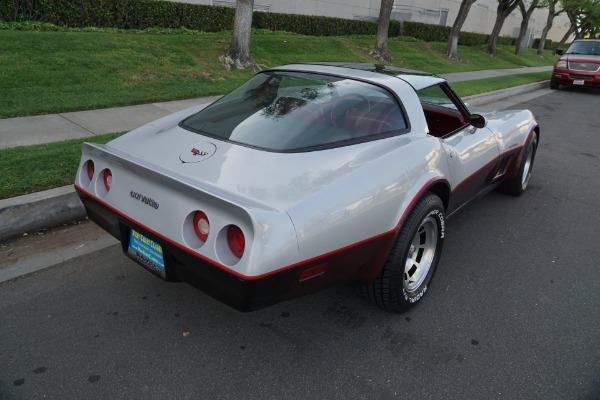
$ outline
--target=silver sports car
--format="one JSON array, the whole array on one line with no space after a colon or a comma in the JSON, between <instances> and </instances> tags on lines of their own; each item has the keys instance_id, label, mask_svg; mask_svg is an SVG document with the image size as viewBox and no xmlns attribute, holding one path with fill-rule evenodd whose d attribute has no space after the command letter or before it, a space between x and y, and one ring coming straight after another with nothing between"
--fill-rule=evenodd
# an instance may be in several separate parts
<instances>
[{"instance_id":1,"label":"silver sports car","mask_svg":"<svg viewBox=\"0 0 600 400\"><path fill-rule=\"evenodd\" d=\"M478 195L494 188L519 196L528 185L540 133L530 110L473 114L444 80L434 75L373 64L317 63L286 65L260 72L239 88L211 104L193 107L147 124L104 145L84 143L75 186L90 218L120 241L125 254L164 280L185 281L238 310L251 311L349 279L358 283L364 296L387 311L404 312L419 302L426 293L440 258L449 216Z\"/></svg>"}]
</instances>

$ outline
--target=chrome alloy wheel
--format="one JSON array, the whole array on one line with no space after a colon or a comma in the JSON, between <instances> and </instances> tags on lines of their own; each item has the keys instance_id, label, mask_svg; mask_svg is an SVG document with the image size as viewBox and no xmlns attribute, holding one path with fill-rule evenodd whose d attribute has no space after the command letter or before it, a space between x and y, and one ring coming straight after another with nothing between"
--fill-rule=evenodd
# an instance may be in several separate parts
<instances>
[{"instance_id":1,"label":"chrome alloy wheel","mask_svg":"<svg viewBox=\"0 0 600 400\"><path fill-rule=\"evenodd\" d=\"M404 271L404 288L409 293L416 291L421 285L427 276L433 262L437 245L438 233L438 226L435 219L431 216L429 216L423 220L416 233L409 248Z\"/></svg>"},{"instance_id":2,"label":"chrome alloy wheel","mask_svg":"<svg viewBox=\"0 0 600 400\"><path fill-rule=\"evenodd\" d=\"M531 148L527 155L523 169L522 178L522 183L521 181L522 189L525 190L526 189L530 178L531 173L531 169L533 157L533 148Z\"/></svg>"}]
</instances>

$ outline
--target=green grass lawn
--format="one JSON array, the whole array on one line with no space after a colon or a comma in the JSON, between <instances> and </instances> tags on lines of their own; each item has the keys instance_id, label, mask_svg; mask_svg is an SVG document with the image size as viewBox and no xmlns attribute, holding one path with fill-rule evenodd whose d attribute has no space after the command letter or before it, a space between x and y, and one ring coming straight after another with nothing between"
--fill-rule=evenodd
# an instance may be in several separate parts
<instances>
[{"instance_id":1,"label":"green grass lawn","mask_svg":"<svg viewBox=\"0 0 600 400\"><path fill-rule=\"evenodd\" d=\"M76 32L45 32L0 30L0 118L72 111L198 97L225 93L236 87L254 73L250 70L225 70L218 61L218 57L228 46L231 33L184 35L167 35L130 33ZM460 62L454 62L444 58L445 43L429 43L392 37L389 43L389 49L394 58L395 65L437 73L525 66L551 65L556 59L550 53L541 58L536 56L533 49L525 49L523 57L514 56L512 47L499 47L497 56L492 57L479 47L459 47ZM375 37L311 37L281 33L273 34L257 33L252 36L251 54L260 65L272 66L301 61L342 61L375 62L367 53L375 41Z\"/></svg>"},{"instance_id":2,"label":"green grass lawn","mask_svg":"<svg viewBox=\"0 0 600 400\"><path fill-rule=\"evenodd\" d=\"M84 142L105 143L117 137L123 133L116 133L91 137L82 139L76 139L51 143L21 147L0 149L0 190L0 199L26 194L61 186L72 184L74 179L81 155L81 144Z\"/></svg>"},{"instance_id":3,"label":"green grass lawn","mask_svg":"<svg viewBox=\"0 0 600 400\"><path fill-rule=\"evenodd\" d=\"M487 92L526 84L536 82L544 81L549 79L549 72L538 72L534 73L530 73L504 76L475 80L452 83L452 86L461 97L473 95Z\"/></svg>"}]
</instances>

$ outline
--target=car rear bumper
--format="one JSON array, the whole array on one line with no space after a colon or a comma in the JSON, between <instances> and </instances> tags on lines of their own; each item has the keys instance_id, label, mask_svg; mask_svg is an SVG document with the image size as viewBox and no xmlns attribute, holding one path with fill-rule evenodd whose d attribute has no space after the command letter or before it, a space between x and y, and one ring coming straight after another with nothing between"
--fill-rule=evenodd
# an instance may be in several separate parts
<instances>
[{"instance_id":1,"label":"car rear bumper","mask_svg":"<svg viewBox=\"0 0 600 400\"><path fill-rule=\"evenodd\" d=\"M600 72L594 72L578 71L566 69L557 69L555 68L552 75L551 80L555 83L565 85L579 86L583 86L600 87Z\"/></svg>"},{"instance_id":2,"label":"car rear bumper","mask_svg":"<svg viewBox=\"0 0 600 400\"><path fill-rule=\"evenodd\" d=\"M201 290L212 297L231 307L244 312L256 310L292 298L311 293L344 280L354 279L365 283L375 278L393 243L395 235L383 235L375 239L296 264L287 268L283 268L269 275L245 279L193 254L146 228L85 192L76 187L76 191L82 202L89 218L114 237L120 241L124 254L139 264L144 264L128 253L130 234L132 229L160 245L163 253L166 275L164 279L171 281L184 281ZM307 272L315 270L319 271L322 267L323 272L305 278Z\"/></svg>"}]
</instances>

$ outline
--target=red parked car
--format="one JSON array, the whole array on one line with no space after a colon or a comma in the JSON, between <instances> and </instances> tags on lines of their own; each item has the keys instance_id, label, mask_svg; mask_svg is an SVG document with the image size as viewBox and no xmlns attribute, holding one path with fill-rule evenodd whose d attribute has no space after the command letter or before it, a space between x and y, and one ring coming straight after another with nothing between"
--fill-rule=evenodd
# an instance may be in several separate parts
<instances>
[{"instance_id":1,"label":"red parked car","mask_svg":"<svg viewBox=\"0 0 600 400\"><path fill-rule=\"evenodd\" d=\"M560 50L557 50L557 54L561 55L560 59L555 64L550 83L551 89L558 89L560 84L567 85L590 86L600 87L600 39L582 39L580 40L575 40L564 53Z\"/></svg>"}]
</instances>

